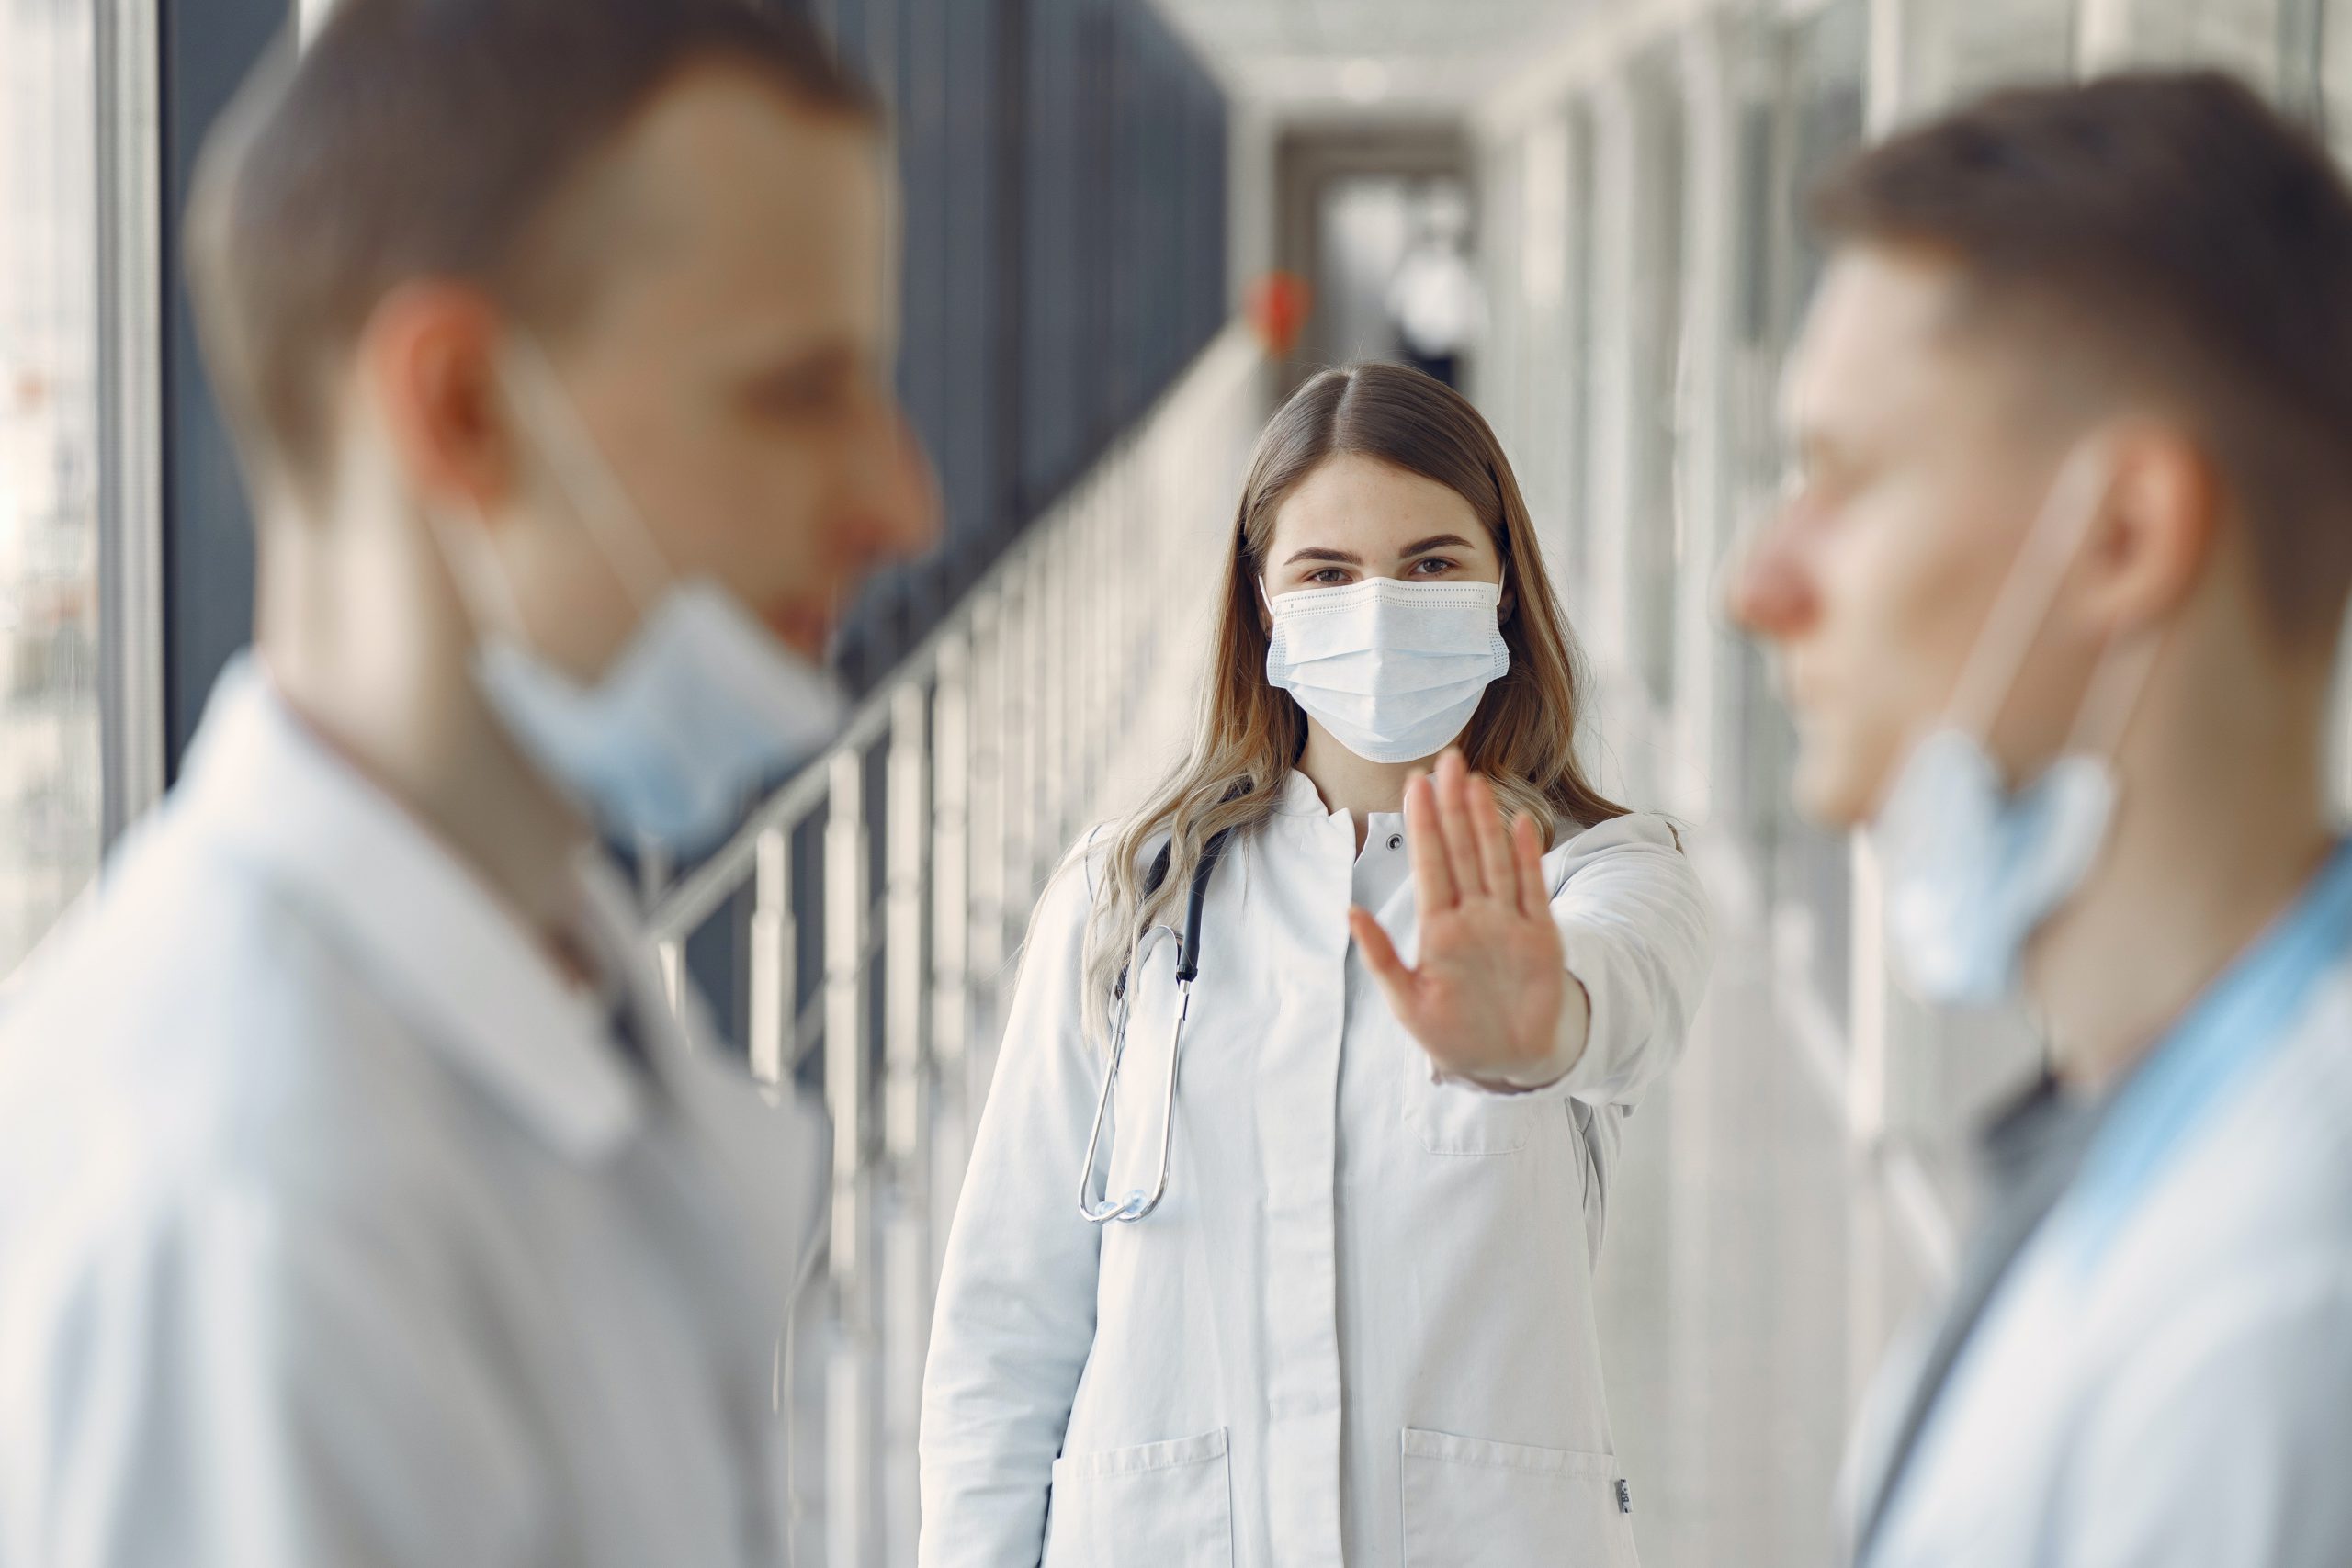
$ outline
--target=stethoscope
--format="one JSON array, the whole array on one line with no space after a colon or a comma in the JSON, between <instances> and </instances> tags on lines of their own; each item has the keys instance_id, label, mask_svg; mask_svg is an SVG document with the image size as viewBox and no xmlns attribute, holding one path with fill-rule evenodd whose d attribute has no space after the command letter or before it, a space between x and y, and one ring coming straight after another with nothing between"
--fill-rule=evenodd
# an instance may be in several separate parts
<instances>
[{"instance_id":1,"label":"stethoscope","mask_svg":"<svg viewBox=\"0 0 2352 1568\"><path fill-rule=\"evenodd\" d=\"M1207 884L1231 828L1209 838L1191 875L1184 928L1180 939L1175 974L1178 994L1176 1016L1171 1032L1156 1183L1148 1196L1138 1188L1116 1201L1093 1196L1099 1142L1123 1054L1133 1000L1127 995L1127 974L1123 970L1114 988L1120 1012L1090 1135L1079 1197L1080 1213L1091 1224L1133 1223L1152 1213L1161 1201L1168 1185L1178 1063L1191 989L1199 971L1200 933ZM1148 900L1167 878L1173 843L1161 849L1147 877L1143 895ZM1154 925L1143 937L1172 928ZM1144 939L1138 938L1136 960L1141 961Z\"/></svg>"}]
</instances>

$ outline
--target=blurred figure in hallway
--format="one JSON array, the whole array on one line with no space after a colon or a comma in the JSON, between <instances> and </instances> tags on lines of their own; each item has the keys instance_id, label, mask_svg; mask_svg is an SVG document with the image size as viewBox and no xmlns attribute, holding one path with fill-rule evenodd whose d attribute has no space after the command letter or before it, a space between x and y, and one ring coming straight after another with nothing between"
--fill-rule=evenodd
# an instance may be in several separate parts
<instances>
[{"instance_id":1,"label":"blurred figure in hallway","mask_svg":"<svg viewBox=\"0 0 2352 1568\"><path fill-rule=\"evenodd\" d=\"M95 914L46 955L0 1040L0 1564L741 1564L784 1558L783 1424L770 1404L778 1326L817 1213L822 1135L813 1116L765 1106L740 1073L673 1021L605 841L697 852L732 831L743 801L828 739L841 702L820 668L836 609L872 565L927 546L936 502L892 397L887 166L876 108L807 32L727 0L342 0L301 58L264 69L208 147L188 243L209 370L234 419L259 524L256 648L221 680L177 789L122 853Z\"/></svg>"},{"instance_id":2,"label":"blurred figure in hallway","mask_svg":"<svg viewBox=\"0 0 2352 1568\"><path fill-rule=\"evenodd\" d=\"M1450 387L1459 387L1462 356L1476 346L1486 326L1485 299L1476 269L1466 253L1469 220L1467 202L1460 187L1450 182L1435 182L1422 193L1416 220L1417 235L1392 280L1385 301L1406 361Z\"/></svg>"},{"instance_id":3,"label":"blurred figure in hallway","mask_svg":"<svg viewBox=\"0 0 2352 1568\"><path fill-rule=\"evenodd\" d=\"M2322 772L2330 680L2352 565L2352 199L2321 147L2222 76L2132 76L1997 96L1870 151L1827 184L1816 210L1837 248L1784 387L1801 482L1740 567L1735 613L1778 651L1801 735L1795 791L1819 819L1871 828L1884 878L1890 948L1916 990L1935 1003L1992 1003L2021 989L2047 1037L2049 1076L1987 1130L1985 1208L1941 1317L1897 1350L1866 1411L1849 1466L1851 1551L1867 1565L2340 1565L2352 1558L2352 863L2328 812Z\"/></svg>"}]
</instances>

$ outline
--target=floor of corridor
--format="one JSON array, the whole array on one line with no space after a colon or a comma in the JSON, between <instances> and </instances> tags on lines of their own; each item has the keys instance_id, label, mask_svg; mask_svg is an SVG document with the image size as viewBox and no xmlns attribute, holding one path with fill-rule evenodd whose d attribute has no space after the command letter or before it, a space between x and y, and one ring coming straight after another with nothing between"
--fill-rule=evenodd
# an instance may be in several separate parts
<instances>
[{"instance_id":1,"label":"floor of corridor","mask_svg":"<svg viewBox=\"0 0 2352 1568\"><path fill-rule=\"evenodd\" d=\"M1887 1337L1919 1296L1922 1276L1864 1162L1853 1154L1827 1086L1790 1020L1762 929L1724 898L1713 987L1682 1062L1630 1121L1599 1275L1600 1326L1616 1438L1634 1490L1636 1535L1644 1568L1815 1568L1829 1560L1831 1495L1850 1412Z\"/></svg>"}]
</instances>

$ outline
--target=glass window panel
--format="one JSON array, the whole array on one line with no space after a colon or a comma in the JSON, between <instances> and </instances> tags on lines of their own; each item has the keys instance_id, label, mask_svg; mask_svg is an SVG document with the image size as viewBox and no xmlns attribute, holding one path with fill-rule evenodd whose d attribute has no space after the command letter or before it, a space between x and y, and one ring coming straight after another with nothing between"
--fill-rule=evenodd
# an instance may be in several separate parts
<instances>
[{"instance_id":1,"label":"glass window panel","mask_svg":"<svg viewBox=\"0 0 2352 1568\"><path fill-rule=\"evenodd\" d=\"M1567 585L1582 581L1589 566L1589 515L1579 501L1589 492L1589 411L1594 392L1590 282L1595 264L1593 138L1589 118L1581 103L1570 114L1566 202L1567 228L1562 308L1560 372L1564 378L1559 416L1547 435L1560 450L1557 494L1565 548L1555 566L1555 585L1565 592Z\"/></svg>"},{"instance_id":2,"label":"glass window panel","mask_svg":"<svg viewBox=\"0 0 2352 1568\"><path fill-rule=\"evenodd\" d=\"M1992 87L2018 82L2063 78L2073 69L2078 5L2059 0L1905 0L1903 20L1904 78L1899 100L1905 118L1926 115Z\"/></svg>"},{"instance_id":3,"label":"glass window panel","mask_svg":"<svg viewBox=\"0 0 2352 1568\"><path fill-rule=\"evenodd\" d=\"M1664 711L1675 699L1675 608L1679 545L1673 492L1676 375L1680 355L1685 193L1684 117L1679 76L1665 59L1643 72L1639 85L1634 355L1633 491L1628 543L1634 604L1635 654L1654 702Z\"/></svg>"},{"instance_id":4,"label":"glass window panel","mask_svg":"<svg viewBox=\"0 0 2352 1568\"><path fill-rule=\"evenodd\" d=\"M100 855L101 820L96 648L97 230L96 163L96 69L92 6L62 0L0 0L0 977L10 974L91 878Z\"/></svg>"},{"instance_id":5,"label":"glass window panel","mask_svg":"<svg viewBox=\"0 0 2352 1568\"><path fill-rule=\"evenodd\" d=\"M1773 273L1782 288L1781 324L1789 335L1795 332L1825 260L1821 245L1804 216L1804 203L1817 182L1862 143L1865 129L1868 8L1862 0L1838 0L1792 30L1787 40L1789 120L1785 147L1786 171L1774 196L1786 205L1775 232L1785 248ZM1780 795L1776 878L1808 911L1812 966L1818 997L1842 1030L1850 1022L1851 868L1849 845L1845 835L1825 831L1795 817L1783 789ZM1792 737L1782 731L1778 755L1793 756Z\"/></svg>"},{"instance_id":6,"label":"glass window panel","mask_svg":"<svg viewBox=\"0 0 2352 1568\"><path fill-rule=\"evenodd\" d=\"M2285 15L2301 0L2136 0L2122 16L2128 32L2106 64L2158 67L2197 65L2220 67L2268 93L2277 86Z\"/></svg>"},{"instance_id":7,"label":"glass window panel","mask_svg":"<svg viewBox=\"0 0 2352 1568\"><path fill-rule=\"evenodd\" d=\"M2320 0L2318 49L2322 123L2340 160L2352 166L2352 0Z\"/></svg>"}]
</instances>

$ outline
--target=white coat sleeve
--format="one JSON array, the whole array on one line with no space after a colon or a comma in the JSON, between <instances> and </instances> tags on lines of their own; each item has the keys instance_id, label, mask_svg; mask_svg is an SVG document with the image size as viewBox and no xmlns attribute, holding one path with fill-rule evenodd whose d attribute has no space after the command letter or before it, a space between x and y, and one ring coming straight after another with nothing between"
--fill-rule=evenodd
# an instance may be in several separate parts
<instances>
[{"instance_id":1,"label":"white coat sleeve","mask_svg":"<svg viewBox=\"0 0 2352 1568\"><path fill-rule=\"evenodd\" d=\"M2352 1557L2352 1266L2333 1257L2223 1284L2211 1303L2193 1306L2170 1328L2120 1365L2069 1458L2076 1470L2053 1535L2051 1560L2077 1568L2204 1568L2224 1562L2256 1568L2342 1568Z\"/></svg>"},{"instance_id":2,"label":"white coat sleeve","mask_svg":"<svg viewBox=\"0 0 2352 1568\"><path fill-rule=\"evenodd\" d=\"M1100 1232L1077 1211L1079 1182L1102 1072L1100 1054L1084 1040L1080 1018L1080 952L1092 898L1082 843L1049 882L1023 954L1007 1026L946 1247L923 1388L920 1443L922 1524L917 1560L922 1568L1023 1568L1041 1560L1050 1478L1094 1335Z\"/></svg>"},{"instance_id":3,"label":"white coat sleeve","mask_svg":"<svg viewBox=\"0 0 2352 1568\"><path fill-rule=\"evenodd\" d=\"M1703 887L1671 824L1656 815L1634 814L1606 821L1566 844L1550 908L1562 938L1566 966L1589 999L1589 1021L1582 1052L1566 1076L1529 1094L1574 1099L1597 1107L1627 1107L1677 1060L1707 986L1712 960L1711 923Z\"/></svg>"},{"instance_id":4,"label":"white coat sleeve","mask_svg":"<svg viewBox=\"0 0 2352 1568\"><path fill-rule=\"evenodd\" d=\"M535 1440L463 1303L404 1288L397 1262L420 1238L229 1177L210 1177L93 1237L9 1306L0 1385L11 1391L0 1453L0 1564L69 1563L80 1568L288 1568L328 1562L357 1568L434 1568L458 1562L496 1567L544 1562L550 1547L548 1499L537 1478ZM35 1443L17 1425L31 1416L41 1424Z\"/></svg>"}]
</instances>

